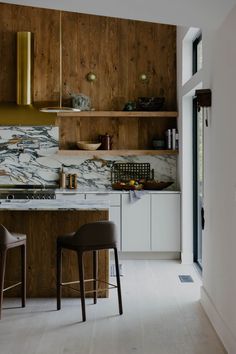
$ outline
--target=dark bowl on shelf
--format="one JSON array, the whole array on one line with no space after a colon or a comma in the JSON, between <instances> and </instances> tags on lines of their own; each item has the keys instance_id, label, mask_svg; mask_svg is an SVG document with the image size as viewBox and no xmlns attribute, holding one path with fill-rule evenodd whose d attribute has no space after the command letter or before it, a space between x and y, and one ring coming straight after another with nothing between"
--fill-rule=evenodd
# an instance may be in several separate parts
<instances>
[{"instance_id":1,"label":"dark bowl on shelf","mask_svg":"<svg viewBox=\"0 0 236 354\"><path fill-rule=\"evenodd\" d=\"M174 183L173 181L169 182L165 182L161 181L160 182L153 180L149 181L146 181L143 186L144 190L162 190L168 187Z\"/></svg>"},{"instance_id":2,"label":"dark bowl on shelf","mask_svg":"<svg viewBox=\"0 0 236 354\"><path fill-rule=\"evenodd\" d=\"M138 97L137 105L137 109L141 111L160 111L163 107L165 100L165 98L163 97Z\"/></svg>"}]
</instances>

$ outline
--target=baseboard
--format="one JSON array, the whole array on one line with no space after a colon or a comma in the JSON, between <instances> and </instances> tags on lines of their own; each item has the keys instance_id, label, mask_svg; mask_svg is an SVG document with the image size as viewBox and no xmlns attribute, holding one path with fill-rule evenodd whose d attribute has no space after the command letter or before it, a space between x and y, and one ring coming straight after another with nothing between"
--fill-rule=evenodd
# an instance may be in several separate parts
<instances>
[{"instance_id":1,"label":"baseboard","mask_svg":"<svg viewBox=\"0 0 236 354\"><path fill-rule=\"evenodd\" d=\"M184 264L193 264L193 253L191 252L181 252L181 263Z\"/></svg>"},{"instance_id":2,"label":"baseboard","mask_svg":"<svg viewBox=\"0 0 236 354\"><path fill-rule=\"evenodd\" d=\"M119 259L135 260L180 260L180 253L178 252L119 252Z\"/></svg>"},{"instance_id":3,"label":"baseboard","mask_svg":"<svg viewBox=\"0 0 236 354\"><path fill-rule=\"evenodd\" d=\"M215 306L207 292L203 286L201 288L201 303L208 317L211 322L228 354L235 354L236 352L236 340L230 329L228 327L217 310Z\"/></svg>"}]
</instances>

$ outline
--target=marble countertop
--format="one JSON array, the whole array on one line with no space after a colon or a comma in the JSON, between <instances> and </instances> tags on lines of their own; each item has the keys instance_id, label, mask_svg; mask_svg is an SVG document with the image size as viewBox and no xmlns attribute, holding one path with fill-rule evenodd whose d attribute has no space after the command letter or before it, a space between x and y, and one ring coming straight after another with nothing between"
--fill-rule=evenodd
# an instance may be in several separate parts
<instances>
[{"instance_id":1,"label":"marble countertop","mask_svg":"<svg viewBox=\"0 0 236 354\"><path fill-rule=\"evenodd\" d=\"M130 191L118 190L112 190L107 189L101 190L95 190L81 189L77 188L79 189L56 189L56 194L98 194L119 194L123 193L128 194L129 192ZM181 193L180 191L168 190L145 190L146 193L164 193L171 194Z\"/></svg>"},{"instance_id":2,"label":"marble countertop","mask_svg":"<svg viewBox=\"0 0 236 354\"><path fill-rule=\"evenodd\" d=\"M88 200L84 201L72 201L58 200L54 199L52 200L24 200L4 201L0 202L0 210L105 210L109 209L109 203L100 201L99 202L89 201Z\"/></svg>"}]
</instances>

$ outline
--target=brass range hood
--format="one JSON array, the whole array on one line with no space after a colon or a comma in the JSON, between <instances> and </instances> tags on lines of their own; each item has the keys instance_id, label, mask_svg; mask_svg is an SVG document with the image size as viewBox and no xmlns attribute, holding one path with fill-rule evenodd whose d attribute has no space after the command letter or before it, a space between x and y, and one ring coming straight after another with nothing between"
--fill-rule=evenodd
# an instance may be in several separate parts
<instances>
[{"instance_id":1,"label":"brass range hood","mask_svg":"<svg viewBox=\"0 0 236 354\"><path fill-rule=\"evenodd\" d=\"M31 57L32 39L32 32L17 32L17 105L24 106L31 105L32 101L31 79L32 63Z\"/></svg>"}]
</instances>

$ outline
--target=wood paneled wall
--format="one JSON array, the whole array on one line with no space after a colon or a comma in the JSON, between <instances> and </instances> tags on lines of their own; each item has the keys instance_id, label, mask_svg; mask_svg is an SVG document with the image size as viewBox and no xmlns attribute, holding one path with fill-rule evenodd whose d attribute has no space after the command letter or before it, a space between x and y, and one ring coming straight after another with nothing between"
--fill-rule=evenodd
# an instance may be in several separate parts
<instances>
[{"instance_id":1,"label":"wood paneled wall","mask_svg":"<svg viewBox=\"0 0 236 354\"><path fill-rule=\"evenodd\" d=\"M91 97L93 107L97 110L121 110L125 102L135 99L139 96L165 96L166 100L165 110L176 110L176 30L175 26L127 20L66 12L62 12L63 47L63 99L70 99L69 93L77 93L81 92ZM0 3L0 102L16 101L16 31L29 31L34 32L33 102L50 101L56 101L59 96L59 11ZM86 79L86 74L91 71L97 74L97 82L89 83ZM149 77L149 83L143 83L138 80L141 73L147 73Z\"/></svg>"},{"instance_id":2,"label":"wood paneled wall","mask_svg":"<svg viewBox=\"0 0 236 354\"><path fill-rule=\"evenodd\" d=\"M152 141L154 138L163 139L165 138L165 131L170 128L176 128L176 118L167 117L161 118L142 117L134 118L100 117L57 117L57 123L60 128L60 149L77 149L77 141L98 141L99 136L107 133L112 136L112 150L121 149L134 150L139 149L143 150L148 149L152 149Z\"/></svg>"}]
</instances>

